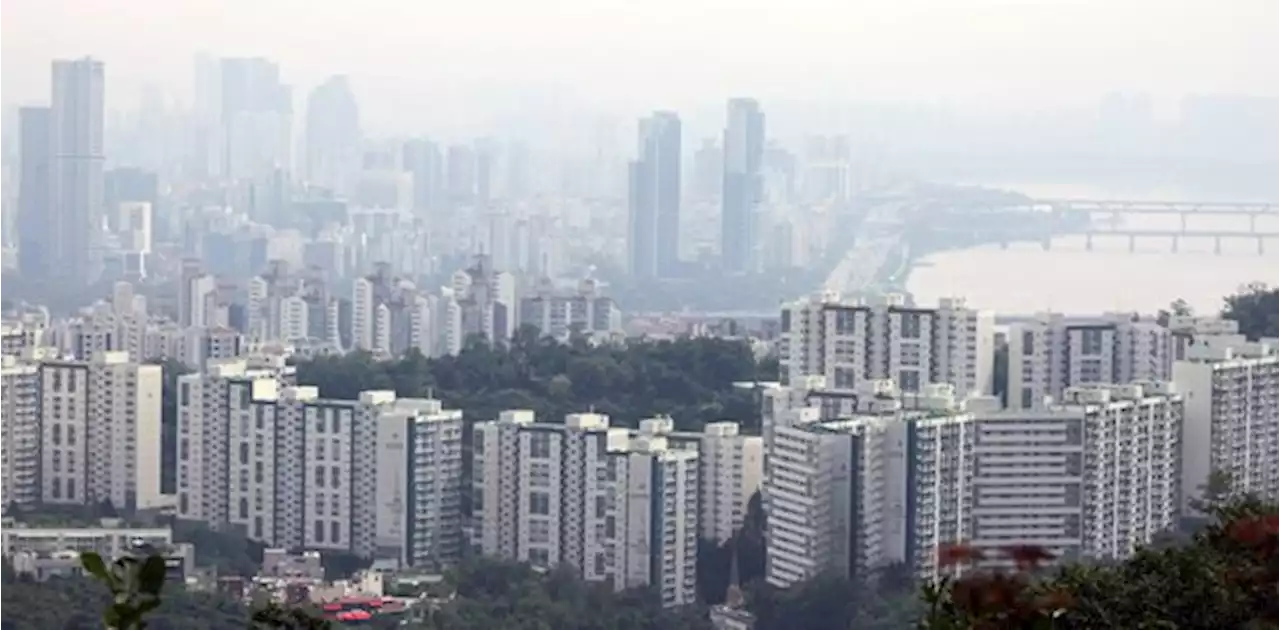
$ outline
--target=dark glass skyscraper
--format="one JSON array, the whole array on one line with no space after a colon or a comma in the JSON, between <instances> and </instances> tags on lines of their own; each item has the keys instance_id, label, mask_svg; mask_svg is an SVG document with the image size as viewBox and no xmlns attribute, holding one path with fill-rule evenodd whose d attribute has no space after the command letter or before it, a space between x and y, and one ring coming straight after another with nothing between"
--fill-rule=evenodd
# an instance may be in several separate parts
<instances>
[{"instance_id":1,"label":"dark glass skyscraper","mask_svg":"<svg viewBox=\"0 0 1280 630\"><path fill-rule=\"evenodd\" d=\"M724 178L722 196L721 235L721 256L723 267L730 272L756 271L759 267L758 244L758 206L763 194L763 182L761 170L764 145L765 127L764 116L757 101L742 98L729 100L723 146L724 156Z\"/></svg>"},{"instance_id":2,"label":"dark glass skyscraper","mask_svg":"<svg viewBox=\"0 0 1280 630\"><path fill-rule=\"evenodd\" d=\"M679 267L679 228L681 181L681 122L676 114L668 112L655 112L651 117L639 120L638 158L630 164L629 183L628 258L630 274L643 278L670 277L676 275Z\"/></svg>"}]
</instances>

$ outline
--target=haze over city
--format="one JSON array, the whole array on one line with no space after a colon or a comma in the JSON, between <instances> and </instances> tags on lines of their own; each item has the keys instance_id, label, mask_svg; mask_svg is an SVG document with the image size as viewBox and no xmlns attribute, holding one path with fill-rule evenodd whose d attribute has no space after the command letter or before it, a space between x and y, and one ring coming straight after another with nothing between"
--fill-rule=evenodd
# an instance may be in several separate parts
<instances>
[{"instance_id":1,"label":"haze over city","mask_svg":"<svg viewBox=\"0 0 1280 630\"><path fill-rule=\"evenodd\" d=\"M1230 628L1274 625L1280 486L1280 4L1273 0L628 0L410 2L399 0L7 0L0 11L0 439L4 630L60 628L205 628L280 627L445 630L904 630L908 628Z\"/></svg>"}]
</instances>

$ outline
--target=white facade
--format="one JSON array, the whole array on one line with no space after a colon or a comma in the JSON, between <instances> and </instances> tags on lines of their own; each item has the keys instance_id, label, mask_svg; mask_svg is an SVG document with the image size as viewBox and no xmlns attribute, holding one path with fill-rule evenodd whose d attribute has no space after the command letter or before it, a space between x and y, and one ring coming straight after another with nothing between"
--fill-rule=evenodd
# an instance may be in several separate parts
<instances>
[{"instance_id":1,"label":"white facade","mask_svg":"<svg viewBox=\"0 0 1280 630\"><path fill-rule=\"evenodd\" d=\"M699 505L700 537L721 544L725 543L742 527L748 504L754 494L760 490L763 476L763 437L741 434L738 422L708 422L701 433L674 431L674 423L670 417L642 419L634 436L664 436L672 447L695 449L699 454Z\"/></svg>"},{"instance_id":2,"label":"white facade","mask_svg":"<svg viewBox=\"0 0 1280 630\"><path fill-rule=\"evenodd\" d=\"M889 294L874 303L843 301L831 293L784 305L781 316L780 365L784 384L800 382L805 376L818 375L825 377L827 387L836 391L853 391L862 380L893 379L903 391L917 391L930 382L952 384L959 395L990 393L993 364L993 320L990 314L972 308L961 299L943 299L934 309L909 306L903 295Z\"/></svg>"},{"instance_id":3,"label":"white facade","mask_svg":"<svg viewBox=\"0 0 1280 630\"><path fill-rule=\"evenodd\" d=\"M1173 365L1173 379L1184 399L1185 417L1183 430L1181 487L1184 503L1201 495L1201 488L1213 471L1229 474L1233 492L1254 494L1269 501L1276 501L1280 468L1280 441L1278 437L1280 361L1273 343L1248 343L1243 336L1235 333L1235 322L1229 322L1233 326L1218 333L1195 334L1189 344L1180 350L1180 359Z\"/></svg>"},{"instance_id":4,"label":"white facade","mask_svg":"<svg viewBox=\"0 0 1280 630\"><path fill-rule=\"evenodd\" d=\"M41 497L39 474L41 446L41 404L39 384L39 369L36 364L20 362L16 357L5 355L0 370L0 410L3 426L3 434L0 449L3 453L3 495L0 499L0 505L8 505L10 501L22 504L36 503Z\"/></svg>"},{"instance_id":5,"label":"white facade","mask_svg":"<svg viewBox=\"0 0 1280 630\"><path fill-rule=\"evenodd\" d=\"M134 363L125 352L96 353L91 361L43 361L39 363L39 399L38 410L40 474L40 500L47 503L84 504L108 501L124 508L156 507L165 503L160 494L161 424L161 366ZM29 422L22 426L30 430Z\"/></svg>"},{"instance_id":6,"label":"white facade","mask_svg":"<svg viewBox=\"0 0 1280 630\"><path fill-rule=\"evenodd\" d=\"M1007 406L1014 409L1043 408L1049 399L1058 400L1066 388L1077 385L1129 383L1140 380L1169 380L1171 367L1171 332L1152 319L1140 319L1128 313L1113 313L1091 318L1076 318L1054 313L1037 315L1036 320L1012 325L1009 332L1009 364L1006 390L1008 394Z\"/></svg>"},{"instance_id":7,"label":"white facade","mask_svg":"<svg viewBox=\"0 0 1280 630\"><path fill-rule=\"evenodd\" d=\"M658 587L666 605L691 604L696 596L696 556L698 532L698 451L686 448L668 448L666 437L655 436L630 437L628 430L610 428L607 416L592 413L568 415L564 424L537 423L531 410L504 411L498 420L475 425L472 470L473 542L480 553L550 567L562 564L575 567L586 580L610 583L615 589L651 585Z\"/></svg>"},{"instance_id":8,"label":"white facade","mask_svg":"<svg viewBox=\"0 0 1280 630\"><path fill-rule=\"evenodd\" d=\"M936 579L945 568L938 566L938 546L970 538L975 425L973 414L962 408L949 385L928 385L920 395L899 393L890 381L867 381L858 387L858 411L841 420L824 419L820 405L779 410L766 442L765 504L767 519L766 550L766 579L774 586L787 587L827 571L864 580L877 568L904 561L919 579Z\"/></svg>"},{"instance_id":9,"label":"white facade","mask_svg":"<svg viewBox=\"0 0 1280 630\"><path fill-rule=\"evenodd\" d=\"M181 376L179 382L178 512L181 517L242 528L250 538L277 547L346 551L366 557L388 556L410 564L448 565L459 558L462 545L461 412L442 409L437 400L399 399L390 391L366 391L356 400L321 399L315 387L287 385L277 370L251 370L243 361L212 363L206 373Z\"/></svg>"}]
</instances>

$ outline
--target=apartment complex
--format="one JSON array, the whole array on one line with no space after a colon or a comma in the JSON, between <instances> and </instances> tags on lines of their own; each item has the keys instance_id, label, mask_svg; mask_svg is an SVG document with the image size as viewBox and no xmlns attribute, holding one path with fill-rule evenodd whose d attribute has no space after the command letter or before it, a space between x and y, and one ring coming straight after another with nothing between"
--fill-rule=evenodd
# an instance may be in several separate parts
<instances>
[{"instance_id":1,"label":"apartment complex","mask_svg":"<svg viewBox=\"0 0 1280 630\"><path fill-rule=\"evenodd\" d=\"M538 423L530 410L503 411L498 420L476 424L473 437L472 493L473 542L480 553L549 567L562 564L576 568L586 580L606 582L618 589L652 585L659 589L665 606L687 604L696 601L696 559L698 528L698 451L671 447L665 437L653 435L631 436L626 429L610 428L607 416L591 413L568 415L563 424Z\"/></svg>"},{"instance_id":2,"label":"apartment complex","mask_svg":"<svg viewBox=\"0 0 1280 630\"><path fill-rule=\"evenodd\" d=\"M674 421L669 417L641 419L638 430L632 436L663 436L672 447L696 450L699 455L699 515L700 537L721 544L727 542L742 526L750 500L760 490L763 477L763 437L741 434L739 423L726 421L707 423L701 432L675 432Z\"/></svg>"},{"instance_id":3,"label":"apartment complex","mask_svg":"<svg viewBox=\"0 0 1280 630\"><path fill-rule=\"evenodd\" d=\"M1009 368L1007 374L1007 406L1014 409L1032 409L1044 407L1051 400L1060 400L1064 391L1071 386L1104 383L1122 384L1137 381L1168 380L1171 374L1173 341L1170 330L1151 318L1142 318L1126 313L1115 313L1094 317L1070 317L1055 313L1038 314L1034 320L1013 324L1008 334Z\"/></svg>"},{"instance_id":4,"label":"apartment complex","mask_svg":"<svg viewBox=\"0 0 1280 630\"><path fill-rule=\"evenodd\" d=\"M919 393L900 392L891 380L864 381L855 390L854 412L841 419L824 419L820 405L776 407L767 430L765 497L767 516L766 579L774 586L787 587L826 572L863 579L882 566L904 561L919 579L935 579L941 570L936 553L939 545L970 538L975 428L974 416L963 408L950 385L928 385Z\"/></svg>"},{"instance_id":5,"label":"apartment complex","mask_svg":"<svg viewBox=\"0 0 1280 630\"><path fill-rule=\"evenodd\" d=\"M826 293L783 306L781 314L780 369L783 384L799 382L806 376L823 375L828 389L852 392L861 381L893 379L903 391L914 392L931 383L951 383L959 396L990 393L993 364L993 316L968 306L964 299L943 299L934 309L911 306L904 295L888 294L873 302L843 300L835 293Z\"/></svg>"},{"instance_id":6,"label":"apartment complex","mask_svg":"<svg viewBox=\"0 0 1280 630\"><path fill-rule=\"evenodd\" d=\"M1121 559L1175 524L1180 488L1179 468L1183 402L1170 383L1142 382L1125 385L1100 385L1067 388L1061 402L1038 409L978 412L974 477L972 543L979 548L994 549L1016 545L1040 545L1066 561L1080 558ZM991 564L1003 563L997 556Z\"/></svg>"},{"instance_id":7,"label":"apartment complex","mask_svg":"<svg viewBox=\"0 0 1280 630\"><path fill-rule=\"evenodd\" d=\"M446 564L457 559L461 551L462 413L442 409L438 400L397 399L392 392L366 391L356 400L323 399L315 387L293 386L273 369L251 369L243 360L211 363L205 373L179 377L177 502L179 516L242 529L252 538L276 547L345 551L368 557L382 552L412 564Z\"/></svg>"},{"instance_id":8,"label":"apartment complex","mask_svg":"<svg viewBox=\"0 0 1280 630\"><path fill-rule=\"evenodd\" d=\"M613 299L602 294L598 282L590 277L580 281L575 292L557 291L550 283L550 279L544 279L532 295L520 299L519 320L520 326L531 326L537 329L542 336L551 336L557 339L566 340L574 333L590 337L609 337L623 334L621 311Z\"/></svg>"},{"instance_id":9,"label":"apartment complex","mask_svg":"<svg viewBox=\"0 0 1280 630\"><path fill-rule=\"evenodd\" d=\"M1278 499L1277 485L1280 478L1280 440L1277 419L1280 415L1280 359L1274 342L1248 342L1232 321L1209 322L1180 320L1171 323L1180 333L1172 377L1185 401L1181 488L1184 502L1199 496L1212 471L1229 475L1232 490L1237 493L1251 493L1272 501Z\"/></svg>"},{"instance_id":10,"label":"apartment complex","mask_svg":"<svg viewBox=\"0 0 1280 630\"><path fill-rule=\"evenodd\" d=\"M4 481L5 499L22 503L83 504L106 502L131 509L160 506L164 501L160 494L161 441L161 367L133 362L125 352L100 352L87 361L54 359L48 352L27 351L25 358L5 356L3 369Z\"/></svg>"}]
</instances>

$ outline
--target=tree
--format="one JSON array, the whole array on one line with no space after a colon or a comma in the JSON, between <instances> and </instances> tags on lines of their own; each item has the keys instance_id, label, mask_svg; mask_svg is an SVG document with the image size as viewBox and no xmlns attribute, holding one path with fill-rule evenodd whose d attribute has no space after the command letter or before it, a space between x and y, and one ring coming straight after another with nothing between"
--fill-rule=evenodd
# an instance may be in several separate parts
<instances>
[{"instance_id":1,"label":"tree","mask_svg":"<svg viewBox=\"0 0 1280 630\"><path fill-rule=\"evenodd\" d=\"M1241 333L1251 340L1263 338L1275 338L1280 336L1277 320L1280 315L1280 301L1277 287L1268 287L1265 283L1255 282L1242 287L1236 294L1225 297L1222 318L1238 321Z\"/></svg>"},{"instance_id":2,"label":"tree","mask_svg":"<svg viewBox=\"0 0 1280 630\"><path fill-rule=\"evenodd\" d=\"M1275 627L1275 612L1280 605L1277 596L1277 506L1245 497L1212 507L1212 522L1194 536L1188 545L1143 548L1122 563L1091 565L1070 565L1044 576L1041 564L1052 556L1038 547L1016 547L1003 551L1019 567L1017 572L974 571L925 589L924 600L928 608L923 627L930 630L969 628L1161 628L1202 629ZM958 544L940 552L947 563L964 566L984 559L981 551Z\"/></svg>"}]
</instances>

